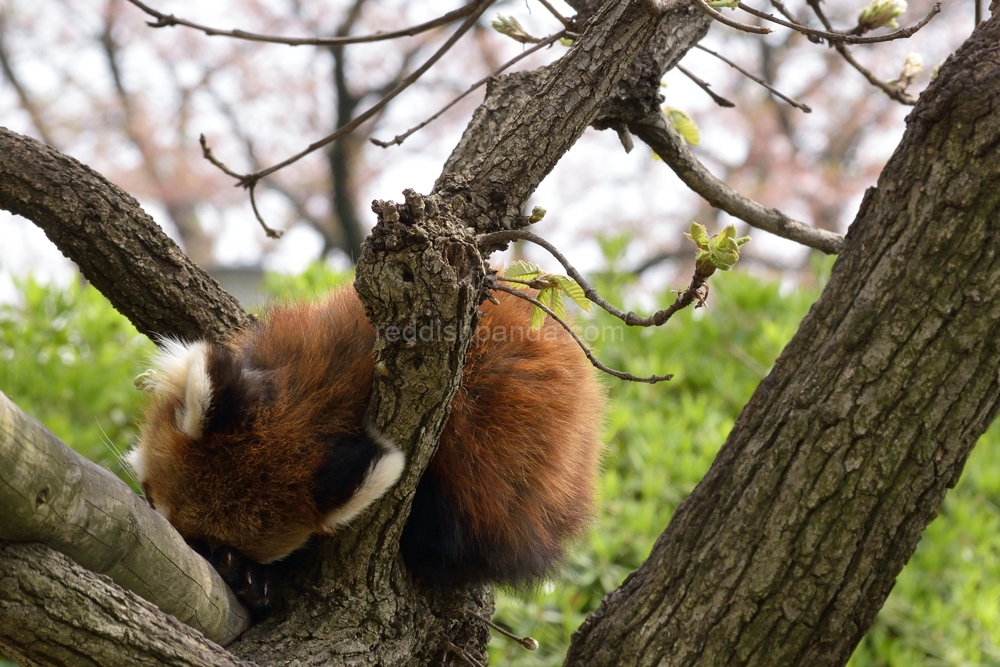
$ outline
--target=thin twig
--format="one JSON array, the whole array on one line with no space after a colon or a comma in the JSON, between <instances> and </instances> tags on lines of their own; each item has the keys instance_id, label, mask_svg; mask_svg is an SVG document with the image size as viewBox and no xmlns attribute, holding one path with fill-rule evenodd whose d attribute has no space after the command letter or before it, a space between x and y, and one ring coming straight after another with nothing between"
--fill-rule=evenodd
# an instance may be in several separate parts
<instances>
[{"instance_id":1,"label":"thin twig","mask_svg":"<svg viewBox=\"0 0 1000 667\"><path fill-rule=\"evenodd\" d=\"M922 28L936 15L942 10L940 2L936 3L929 13L919 22L913 26L882 35L868 37L814 29L797 22L790 22L749 6L742 2L738 2L737 7L754 16L800 32L804 34L811 35L825 39L832 43L863 44L886 42L910 37ZM694 0L698 2L704 0Z\"/></svg>"},{"instance_id":2,"label":"thin twig","mask_svg":"<svg viewBox=\"0 0 1000 667\"><path fill-rule=\"evenodd\" d=\"M502 65L495 71L471 85L470 87L429 118L391 140L387 141L370 138L371 143L384 148L394 145L400 145L410 136L431 123L460 101L490 80L494 76L498 75L524 58L568 35L567 31L563 30L547 38L511 59Z\"/></svg>"},{"instance_id":3,"label":"thin twig","mask_svg":"<svg viewBox=\"0 0 1000 667\"><path fill-rule=\"evenodd\" d=\"M249 188L250 200L254 214L268 237L274 239L279 239L283 236L284 232L282 231L275 230L268 226L258 210L255 198L255 193L256 183Z\"/></svg>"},{"instance_id":4,"label":"thin twig","mask_svg":"<svg viewBox=\"0 0 1000 667\"><path fill-rule=\"evenodd\" d=\"M766 89L776 96L785 101L792 106L801 110L806 113L811 113L811 109L808 105L799 102L787 96L760 78L754 75L730 60L718 53L699 44L694 46L712 55L721 60Z\"/></svg>"},{"instance_id":5,"label":"thin twig","mask_svg":"<svg viewBox=\"0 0 1000 667\"><path fill-rule=\"evenodd\" d=\"M841 56L873 85L880 89L891 98L903 104L911 106L915 105L916 99L897 87L889 84L876 77L873 73L858 62L844 43L834 42L833 46ZM832 29L832 25L822 10L818 0L806 0L808 4L821 22L828 30Z\"/></svg>"},{"instance_id":6,"label":"thin twig","mask_svg":"<svg viewBox=\"0 0 1000 667\"><path fill-rule=\"evenodd\" d=\"M449 24L474 12L478 6L475 1L430 21L404 29L360 36L314 37L297 38L258 34L240 30L222 30L205 26L152 9L139 0L128 0L134 5L153 17L158 18L156 22L146 23L154 28L182 26L203 32L209 36L221 36L251 41L297 46L303 45L314 46L332 46L381 41L416 35L429 30Z\"/></svg>"},{"instance_id":7,"label":"thin twig","mask_svg":"<svg viewBox=\"0 0 1000 667\"><path fill-rule=\"evenodd\" d=\"M916 104L916 99L898 87L890 84L881 80L856 60L844 44L834 42L833 46L843 58L872 84L884 92L893 99L905 105L912 106Z\"/></svg>"},{"instance_id":8,"label":"thin twig","mask_svg":"<svg viewBox=\"0 0 1000 667\"><path fill-rule=\"evenodd\" d=\"M654 150L666 165L670 167L686 185L716 207L760 229L829 254L838 254L844 245L844 237L830 231L816 228L793 219L777 209L768 208L740 194L715 176L697 160L683 140L661 114L652 114L644 120L630 123L631 131Z\"/></svg>"},{"instance_id":9,"label":"thin twig","mask_svg":"<svg viewBox=\"0 0 1000 667\"><path fill-rule=\"evenodd\" d=\"M713 100L717 104L722 107L727 108L735 107L734 103L712 91L709 83L701 79L688 70L678 64L674 67L685 75L693 82L704 90Z\"/></svg>"},{"instance_id":10,"label":"thin twig","mask_svg":"<svg viewBox=\"0 0 1000 667\"><path fill-rule=\"evenodd\" d=\"M788 10L780 0L771 0L771 4L787 19L797 25L803 25L803 23Z\"/></svg>"},{"instance_id":11,"label":"thin twig","mask_svg":"<svg viewBox=\"0 0 1000 667\"><path fill-rule=\"evenodd\" d=\"M453 643L449 642L447 646L448 650L457 655L471 667L486 667L485 665L474 657L463 648L459 647Z\"/></svg>"},{"instance_id":12,"label":"thin twig","mask_svg":"<svg viewBox=\"0 0 1000 667\"><path fill-rule=\"evenodd\" d=\"M558 249L546 240L530 232L523 230L505 230L480 236L478 240L481 249L488 252L505 243L516 240L528 241L545 249L566 269L567 273L583 290L585 295L590 301L630 326L660 326L670 319L676 312L694 303L697 294L705 283L707 276L699 278L697 273L688 288L680 294L674 304L647 317L643 317L631 311L626 313L606 301L597 291L563 255Z\"/></svg>"},{"instance_id":13,"label":"thin twig","mask_svg":"<svg viewBox=\"0 0 1000 667\"><path fill-rule=\"evenodd\" d=\"M572 21L565 17L552 5L546 0L537 0L559 21L560 21L566 30L572 30L573 26Z\"/></svg>"},{"instance_id":14,"label":"thin twig","mask_svg":"<svg viewBox=\"0 0 1000 667\"><path fill-rule=\"evenodd\" d=\"M371 107L353 120L326 137L311 144L301 152L273 166L258 172L239 176L239 185L248 189L261 179L299 160L309 154L329 144L344 135L349 133L378 113L393 99L417 80L453 46L475 23L494 0L480 0L474 13L466 19L444 44L423 64ZM228 169L223 170L230 174Z\"/></svg>"},{"instance_id":15,"label":"thin twig","mask_svg":"<svg viewBox=\"0 0 1000 667\"><path fill-rule=\"evenodd\" d=\"M237 179L242 179L243 176L231 170L215 157L211 149L207 144L207 140L203 133L199 137L199 142L202 148L204 158L226 174Z\"/></svg>"},{"instance_id":16,"label":"thin twig","mask_svg":"<svg viewBox=\"0 0 1000 667\"><path fill-rule=\"evenodd\" d=\"M727 17L713 8L704 0L693 0L695 5L706 14L721 23L738 30L755 34L769 34L773 31L770 28L745 24Z\"/></svg>"},{"instance_id":17,"label":"thin twig","mask_svg":"<svg viewBox=\"0 0 1000 667\"><path fill-rule=\"evenodd\" d=\"M537 299L515 289L494 282L490 287L495 290L501 291L515 296L531 303L542 310L559 324L571 335L593 366L601 371L623 380L652 384L673 379L673 374L661 376L638 377L626 372L616 370L605 365L597 359L586 345L566 322L561 319L548 307L543 304Z\"/></svg>"},{"instance_id":18,"label":"thin twig","mask_svg":"<svg viewBox=\"0 0 1000 667\"><path fill-rule=\"evenodd\" d=\"M515 641L529 651L535 651L539 646L538 641L529 636L523 638L516 635L494 623L489 619L478 614L470 610L466 610L466 614L482 622L506 637Z\"/></svg>"}]
</instances>

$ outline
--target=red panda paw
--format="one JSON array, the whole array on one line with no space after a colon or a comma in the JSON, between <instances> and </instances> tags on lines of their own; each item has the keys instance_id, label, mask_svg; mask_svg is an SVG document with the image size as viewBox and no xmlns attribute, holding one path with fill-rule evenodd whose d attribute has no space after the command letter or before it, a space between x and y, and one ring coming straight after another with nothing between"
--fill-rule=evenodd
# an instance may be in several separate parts
<instances>
[{"instance_id":1,"label":"red panda paw","mask_svg":"<svg viewBox=\"0 0 1000 667\"><path fill-rule=\"evenodd\" d=\"M251 621L256 624L268 617L275 607L277 577L274 566L258 563L246 557L235 549L225 546L211 548L203 543L192 542L191 546L208 561L251 613Z\"/></svg>"}]
</instances>

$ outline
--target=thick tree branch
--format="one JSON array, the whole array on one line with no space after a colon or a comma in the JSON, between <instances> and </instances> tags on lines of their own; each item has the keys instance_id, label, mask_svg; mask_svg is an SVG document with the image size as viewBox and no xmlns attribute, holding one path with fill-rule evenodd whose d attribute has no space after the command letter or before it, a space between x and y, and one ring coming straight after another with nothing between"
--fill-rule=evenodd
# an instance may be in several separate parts
<instances>
[{"instance_id":1,"label":"thick tree branch","mask_svg":"<svg viewBox=\"0 0 1000 667\"><path fill-rule=\"evenodd\" d=\"M948 488L956 483L970 450L1000 409L1000 215L1000 16L993 16L946 62L911 114L905 136L874 189L865 198L824 294L745 408L713 466L657 542L648 561L602 602L574 637L566 665L843 665L871 624Z\"/></svg>"},{"instance_id":2,"label":"thick tree branch","mask_svg":"<svg viewBox=\"0 0 1000 667\"><path fill-rule=\"evenodd\" d=\"M220 338L227 332L250 322L250 316L208 275L189 260L129 195L83 164L35 141L0 127L0 207L37 224L65 255L77 263L81 271L139 331L151 337L168 336L184 339Z\"/></svg>"},{"instance_id":3,"label":"thick tree branch","mask_svg":"<svg viewBox=\"0 0 1000 667\"><path fill-rule=\"evenodd\" d=\"M460 159L451 158L445 169L463 168L463 172L442 176L434 190L447 195L461 194L472 208L464 214L472 220L478 231L487 232L524 226L520 212L531 193L592 122L638 55L646 49L657 34L660 20L649 15L639 0L617 3L606 3L588 24L566 56L550 66L522 107L511 106L512 113L495 143L486 147L473 163L468 160L468 154Z\"/></svg>"},{"instance_id":4,"label":"thick tree branch","mask_svg":"<svg viewBox=\"0 0 1000 667\"><path fill-rule=\"evenodd\" d=\"M250 663L240 661L198 632L164 613L148 602L75 563L66 556L41 545L0 543L0 617L0 649L23 666L77 667L82 664L103 665L111 667L250 667Z\"/></svg>"},{"instance_id":5,"label":"thick tree branch","mask_svg":"<svg viewBox=\"0 0 1000 667\"><path fill-rule=\"evenodd\" d=\"M735 191L713 175L695 157L682 139L660 112L641 120L629 124L629 129L654 150L689 188L703 197L712 205L740 219L757 228L819 250L828 254L837 254L843 248L843 237L836 233L810 226L789 217L777 209L767 208Z\"/></svg>"},{"instance_id":6,"label":"thick tree branch","mask_svg":"<svg viewBox=\"0 0 1000 667\"><path fill-rule=\"evenodd\" d=\"M248 627L249 615L215 571L185 543L169 523L115 476L69 449L39 423L30 418L0 392L0 532L0 541L40 542L73 558L76 562L96 572L108 575L115 583L142 596L219 643L228 644Z\"/></svg>"}]
</instances>

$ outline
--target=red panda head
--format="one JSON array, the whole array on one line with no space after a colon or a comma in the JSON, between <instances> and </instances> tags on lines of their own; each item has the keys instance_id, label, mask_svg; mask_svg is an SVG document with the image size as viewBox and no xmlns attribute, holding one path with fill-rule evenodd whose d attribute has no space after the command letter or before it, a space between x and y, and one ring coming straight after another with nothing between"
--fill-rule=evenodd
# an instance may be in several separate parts
<instances>
[{"instance_id":1,"label":"red panda head","mask_svg":"<svg viewBox=\"0 0 1000 667\"><path fill-rule=\"evenodd\" d=\"M185 539L205 541L209 546L228 545L259 562L273 562L299 547L315 532L332 533L377 499L399 478L404 464L403 453L373 432L361 432L361 415L371 386L352 389L363 397L357 408L349 397L310 392L295 369L295 358L282 365L259 365L247 350L213 343L164 341L144 388L153 396L137 444L127 456L151 506L164 515Z\"/></svg>"}]
</instances>

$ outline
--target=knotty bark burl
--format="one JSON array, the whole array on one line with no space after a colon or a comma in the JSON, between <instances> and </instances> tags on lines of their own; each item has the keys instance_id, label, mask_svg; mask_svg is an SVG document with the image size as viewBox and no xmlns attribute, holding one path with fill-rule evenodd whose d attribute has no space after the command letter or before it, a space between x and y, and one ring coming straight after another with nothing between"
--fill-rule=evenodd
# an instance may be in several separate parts
<instances>
[{"instance_id":1,"label":"knotty bark burl","mask_svg":"<svg viewBox=\"0 0 1000 667\"><path fill-rule=\"evenodd\" d=\"M905 136L874 189L867 194L825 292L742 413L713 466L657 542L648 561L609 596L574 636L566 665L843 665L872 622L948 489L956 483L972 446L997 415L1000 376L1000 18L993 16L944 65L911 114Z\"/></svg>"}]
</instances>

